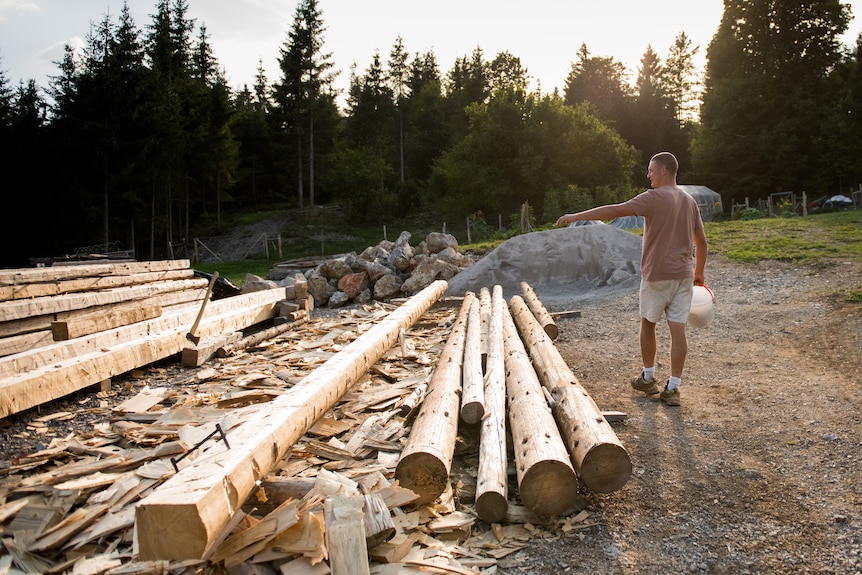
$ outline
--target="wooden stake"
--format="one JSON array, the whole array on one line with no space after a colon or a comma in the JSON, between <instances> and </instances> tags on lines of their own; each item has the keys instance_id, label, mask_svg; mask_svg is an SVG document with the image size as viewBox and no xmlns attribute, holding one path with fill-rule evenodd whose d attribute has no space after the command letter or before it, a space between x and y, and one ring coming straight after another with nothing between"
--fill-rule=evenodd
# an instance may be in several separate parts
<instances>
[{"instance_id":1,"label":"wooden stake","mask_svg":"<svg viewBox=\"0 0 862 575\"><path fill-rule=\"evenodd\" d=\"M507 466L505 422L506 418L506 385L503 336L503 309L505 304L501 285L497 285L493 287L489 334L489 349L485 379L485 403L486 413L482 421L475 507L479 517L489 523L501 521L505 516L507 508Z\"/></svg>"},{"instance_id":2,"label":"wooden stake","mask_svg":"<svg viewBox=\"0 0 862 575\"><path fill-rule=\"evenodd\" d=\"M512 435L520 499L528 507L540 515L547 517L558 515L570 509L578 499L578 481L569 456L542 390L540 382L508 310L504 306L503 315L503 327L505 347L506 383L509 421Z\"/></svg>"},{"instance_id":3,"label":"wooden stake","mask_svg":"<svg viewBox=\"0 0 862 575\"><path fill-rule=\"evenodd\" d=\"M410 326L445 292L448 283L439 279L414 296L293 387L266 406L240 426L228 432L230 450L220 444L182 469L136 506L136 529L139 545L139 558L143 560L200 558L218 533L255 487L257 480L267 475L320 416L333 406L397 340L399 329Z\"/></svg>"},{"instance_id":4,"label":"wooden stake","mask_svg":"<svg viewBox=\"0 0 862 575\"><path fill-rule=\"evenodd\" d=\"M544 306L531 286L523 280L520 284L521 294L522 298L528 307L551 340L555 340L559 334L558 328L552 316Z\"/></svg>"},{"instance_id":5,"label":"wooden stake","mask_svg":"<svg viewBox=\"0 0 862 575\"><path fill-rule=\"evenodd\" d=\"M419 495L418 503L430 503L443 493L448 483L457 432L461 387L462 366L468 313L475 295L469 291L465 296L458 315L429 382L429 391L416 417L409 437L396 468L395 476L400 485Z\"/></svg>"},{"instance_id":6,"label":"wooden stake","mask_svg":"<svg viewBox=\"0 0 862 575\"><path fill-rule=\"evenodd\" d=\"M463 370L463 392L461 410L461 417L467 424L474 424L479 422L484 414L484 388L481 349L481 326L478 300L474 298L469 309L466 333Z\"/></svg>"},{"instance_id":7,"label":"wooden stake","mask_svg":"<svg viewBox=\"0 0 862 575\"><path fill-rule=\"evenodd\" d=\"M632 467L629 455L593 400L581 385L521 297L515 295L510 301L513 318L524 341L542 385L549 390L555 402L552 411L566 445L582 482L593 491L605 493L620 489L631 477Z\"/></svg>"}]
</instances>

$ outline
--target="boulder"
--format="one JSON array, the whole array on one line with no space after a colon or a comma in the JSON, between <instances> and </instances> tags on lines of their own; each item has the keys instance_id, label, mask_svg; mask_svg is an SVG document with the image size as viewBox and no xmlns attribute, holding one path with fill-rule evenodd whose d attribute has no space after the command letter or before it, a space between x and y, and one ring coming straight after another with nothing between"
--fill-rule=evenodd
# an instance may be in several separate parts
<instances>
[{"instance_id":1,"label":"boulder","mask_svg":"<svg viewBox=\"0 0 862 575\"><path fill-rule=\"evenodd\" d=\"M346 293L337 289L330 297L327 303L327 308L334 308L341 307L347 304L351 300L350 296Z\"/></svg>"},{"instance_id":2,"label":"boulder","mask_svg":"<svg viewBox=\"0 0 862 575\"><path fill-rule=\"evenodd\" d=\"M361 291L368 289L370 286L369 274L363 271L359 273L352 273L342 276L338 281L337 286L339 290L347 294L350 299L354 299Z\"/></svg>"},{"instance_id":3,"label":"boulder","mask_svg":"<svg viewBox=\"0 0 862 575\"><path fill-rule=\"evenodd\" d=\"M460 271L457 266L439 259L433 258L425 261L416 267L413 271L410 277L405 280L401 288L402 293L409 296L414 295L438 279L448 280Z\"/></svg>"},{"instance_id":4,"label":"boulder","mask_svg":"<svg viewBox=\"0 0 862 575\"><path fill-rule=\"evenodd\" d=\"M322 276L319 272L313 271L308 278L307 283L307 288L308 294L312 296L314 300L315 306L325 306L336 290L329 282L326 278Z\"/></svg>"},{"instance_id":5,"label":"boulder","mask_svg":"<svg viewBox=\"0 0 862 575\"><path fill-rule=\"evenodd\" d=\"M264 279L251 273L247 274L240 291L244 294L277 288L280 287L278 283L272 280Z\"/></svg>"},{"instance_id":6,"label":"boulder","mask_svg":"<svg viewBox=\"0 0 862 575\"><path fill-rule=\"evenodd\" d=\"M328 279L338 280L343 276L353 272L345 260L345 258L339 258L325 262L319 266L319 271L322 276Z\"/></svg>"},{"instance_id":7,"label":"boulder","mask_svg":"<svg viewBox=\"0 0 862 575\"><path fill-rule=\"evenodd\" d=\"M411 235L408 231L403 231L399 237L390 253L388 264L389 267L399 272L406 272L411 269L411 260L413 257L413 248L408 244Z\"/></svg>"},{"instance_id":8,"label":"boulder","mask_svg":"<svg viewBox=\"0 0 862 575\"><path fill-rule=\"evenodd\" d=\"M426 243L427 249L430 253L435 254L440 252L447 248L451 248L456 251L458 250L458 243L456 238L450 234L438 232L431 232L426 237Z\"/></svg>"},{"instance_id":9,"label":"boulder","mask_svg":"<svg viewBox=\"0 0 862 575\"><path fill-rule=\"evenodd\" d=\"M363 304L367 303L372 300L372 293L370 288L366 288L355 297L354 301L359 304Z\"/></svg>"},{"instance_id":10,"label":"boulder","mask_svg":"<svg viewBox=\"0 0 862 575\"><path fill-rule=\"evenodd\" d=\"M374 283L372 294L375 300L384 301L388 300L397 295L400 294L403 282L399 277L393 274L389 274L383 276Z\"/></svg>"},{"instance_id":11,"label":"boulder","mask_svg":"<svg viewBox=\"0 0 862 575\"><path fill-rule=\"evenodd\" d=\"M436 257L441 260L459 267L465 267L469 261L468 259L455 249L451 247L446 247L446 248L437 253Z\"/></svg>"}]
</instances>

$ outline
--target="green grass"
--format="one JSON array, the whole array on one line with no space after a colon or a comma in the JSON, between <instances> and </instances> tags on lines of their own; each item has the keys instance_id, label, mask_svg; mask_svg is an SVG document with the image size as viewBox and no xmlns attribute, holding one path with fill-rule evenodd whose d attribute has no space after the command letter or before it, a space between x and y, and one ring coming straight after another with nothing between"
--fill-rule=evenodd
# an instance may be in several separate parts
<instances>
[{"instance_id":1,"label":"green grass","mask_svg":"<svg viewBox=\"0 0 862 575\"><path fill-rule=\"evenodd\" d=\"M767 218L744 221L719 222L706 224L706 232L711 252L718 253L732 260L748 263L770 260L800 263L836 259L848 261L862 261L862 210L811 215L807 217Z\"/></svg>"}]
</instances>

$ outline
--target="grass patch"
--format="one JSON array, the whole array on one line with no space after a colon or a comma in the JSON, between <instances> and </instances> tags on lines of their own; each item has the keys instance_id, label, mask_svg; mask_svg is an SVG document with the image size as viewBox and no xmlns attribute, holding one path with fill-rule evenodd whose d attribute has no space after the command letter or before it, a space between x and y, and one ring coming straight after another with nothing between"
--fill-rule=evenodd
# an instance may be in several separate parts
<instances>
[{"instance_id":1,"label":"grass patch","mask_svg":"<svg viewBox=\"0 0 862 575\"><path fill-rule=\"evenodd\" d=\"M732 260L750 263L766 260L794 262L809 262L828 259L839 259L853 261L862 261L862 211L847 211L792 218L768 218L744 221L719 222L705 224L711 252L719 253Z\"/></svg>"}]
</instances>

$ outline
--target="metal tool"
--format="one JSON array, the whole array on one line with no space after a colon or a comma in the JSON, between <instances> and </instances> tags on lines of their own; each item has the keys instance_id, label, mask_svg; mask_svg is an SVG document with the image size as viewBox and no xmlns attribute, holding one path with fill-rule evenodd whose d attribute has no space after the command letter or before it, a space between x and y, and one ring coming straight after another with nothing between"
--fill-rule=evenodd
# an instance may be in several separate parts
<instances>
[{"instance_id":1,"label":"metal tool","mask_svg":"<svg viewBox=\"0 0 862 575\"><path fill-rule=\"evenodd\" d=\"M216 429L206 437L186 452L178 457L171 457L170 460L174 468L175 472L179 472L178 463L202 446L206 442L216 435L220 435L220 440L223 441L227 449L230 449L225 433L219 423L215 425Z\"/></svg>"}]
</instances>

